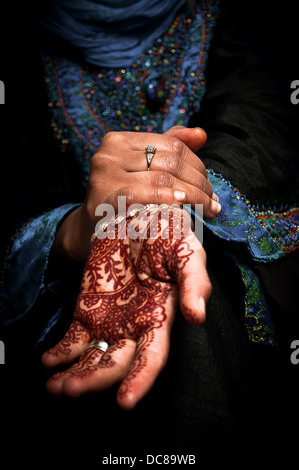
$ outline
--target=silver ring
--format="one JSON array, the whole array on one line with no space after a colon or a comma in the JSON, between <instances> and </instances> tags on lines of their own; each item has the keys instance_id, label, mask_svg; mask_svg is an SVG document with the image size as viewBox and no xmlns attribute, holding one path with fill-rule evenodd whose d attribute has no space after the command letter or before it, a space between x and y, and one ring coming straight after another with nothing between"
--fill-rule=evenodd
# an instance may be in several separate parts
<instances>
[{"instance_id":1,"label":"silver ring","mask_svg":"<svg viewBox=\"0 0 299 470\"><path fill-rule=\"evenodd\" d=\"M150 165L153 158L156 150L155 146L151 145L149 145L145 148L147 161L148 171L150 170Z\"/></svg>"},{"instance_id":2,"label":"silver ring","mask_svg":"<svg viewBox=\"0 0 299 470\"><path fill-rule=\"evenodd\" d=\"M105 351L109 348L109 344L107 342L103 341L93 341L90 346L90 348L95 348L101 350L103 352L107 352Z\"/></svg>"}]
</instances>

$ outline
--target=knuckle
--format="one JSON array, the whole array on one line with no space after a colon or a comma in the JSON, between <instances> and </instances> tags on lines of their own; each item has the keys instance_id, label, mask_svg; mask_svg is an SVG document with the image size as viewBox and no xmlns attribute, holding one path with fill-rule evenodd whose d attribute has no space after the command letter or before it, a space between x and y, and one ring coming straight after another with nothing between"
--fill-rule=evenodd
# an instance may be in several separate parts
<instances>
[{"instance_id":1,"label":"knuckle","mask_svg":"<svg viewBox=\"0 0 299 470\"><path fill-rule=\"evenodd\" d=\"M197 160L197 166L198 172L199 170L201 174L207 179L208 177L207 171L205 166L203 162L202 162L199 157Z\"/></svg>"},{"instance_id":2,"label":"knuckle","mask_svg":"<svg viewBox=\"0 0 299 470\"><path fill-rule=\"evenodd\" d=\"M180 174L180 173L182 169L182 163L181 158L177 155L173 153L173 154L168 155L166 156L164 161L167 171L168 171L173 174L177 175Z\"/></svg>"},{"instance_id":3,"label":"knuckle","mask_svg":"<svg viewBox=\"0 0 299 470\"><path fill-rule=\"evenodd\" d=\"M169 173L165 172L160 172L159 174L155 175L153 183L157 186L172 187L174 183L174 179L173 178Z\"/></svg>"},{"instance_id":4,"label":"knuckle","mask_svg":"<svg viewBox=\"0 0 299 470\"><path fill-rule=\"evenodd\" d=\"M172 131L176 131L181 129L185 127L181 125L174 125L171 129Z\"/></svg>"},{"instance_id":5,"label":"knuckle","mask_svg":"<svg viewBox=\"0 0 299 470\"><path fill-rule=\"evenodd\" d=\"M194 204L203 204L203 197L202 190L198 189L194 189L194 191L192 191L191 196L192 200Z\"/></svg>"},{"instance_id":6,"label":"knuckle","mask_svg":"<svg viewBox=\"0 0 299 470\"><path fill-rule=\"evenodd\" d=\"M100 164L101 160L101 154L100 149L98 152L94 154L91 158L90 165L90 172Z\"/></svg>"},{"instance_id":7,"label":"knuckle","mask_svg":"<svg viewBox=\"0 0 299 470\"><path fill-rule=\"evenodd\" d=\"M117 195L119 197L125 197L127 206L128 206L134 203L134 191L132 187L131 186L127 186L125 187L119 188Z\"/></svg>"},{"instance_id":8,"label":"knuckle","mask_svg":"<svg viewBox=\"0 0 299 470\"><path fill-rule=\"evenodd\" d=\"M109 131L104 136L102 140L101 146L104 146L114 144L121 138L121 132Z\"/></svg>"},{"instance_id":9,"label":"knuckle","mask_svg":"<svg viewBox=\"0 0 299 470\"><path fill-rule=\"evenodd\" d=\"M200 160L199 153L201 151L193 152L189 151L192 153L189 153L189 158L188 158L191 165L192 166L198 171L206 178L208 177L207 171L205 166L201 159Z\"/></svg>"},{"instance_id":10,"label":"knuckle","mask_svg":"<svg viewBox=\"0 0 299 470\"><path fill-rule=\"evenodd\" d=\"M202 177L199 185L199 189L207 195L210 196L213 194L212 186L209 180L209 179Z\"/></svg>"},{"instance_id":11,"label":"knuckle","mask_svg":"<svg viewBox=\"0 0 299 470\"><path fill-rule=\"evenodd\" d=\"M204 180L206 181L206 186L205 191L208 195L212 196L213 192L212 186L210 180L208 179Z\"/></svg>"},{"instance_id":12,"label":"knuckle","mask_svg":"<svg viewBox=\"0 0 299 470\"><path fill-rule=\"evenodd\" d=\"M115 149L119 149L126 143L127 137L127 133L125 132L110 131L106 133L102 139L101 144L99 148L99 151L110 155L114 155L115 151Z\"/></svg>"},{"instance_id":13,"label":"knuckle","mask_svg":"<svg viewBox=\"0 0 299 470\"><path fill-rule=\"evenodd\" d=\"M205 166L203 163L202 173L205 178L208 179L208 174Z\"/></svg>"},{"instance_id":14,"label":"knuckle","mask_svg":"<svg viewBox=\"0 0 299 470\"><path fill-rule=\"evenodd\" d=\"M160 200L162 193L161 187L157 186L153 186L151 189L151 198L153 202L157 201L161 201Z\"/></svg>"},{"instance_id":15,"label":"knuckle","mask_svg":"<svg viewBox=\"0 0 299 470\"><path fill-rule=\"evenodd\" d=\"M90 188L94 188L97 187L98 183L98 173L97 171L98 167L91 167L89 176L89 180L88 184Z\"/></svg>"},{"instance_id":16,"label":"knuckle","mask_svg":"<svg viewBox=\"0 0 299 470\"><path fill-rule=\"evenodd\" d=\"M169 172L176 175L181 173L183 165L183 157L186 151L186 148L184 143L178 139L173 136L170 140L168 153L164 159L164 164Z\"/></svg>"},{"instance_id":17,"label":"knuckle","mask_svg":"<svg viewBox=\"0 0 299 470\"><path fill-rule=\"evenodd\" d=\"M202 178L201 184L200 185L200 189L204 192L206 192L208 184L207 185L208 181L206 178Z\"/></svg>"},{"instance_id":18,"label":"knuckle","mask_svg":"<svg viewBox=\"0 0 299 470\"><path fill-rule=\"evenodd\" d=\"M108 167L110 167L111 163L111 156L110 154L100 150L95 154L93 155L91 159L90 170L90 177L94 177L93 176L101 171L103 171Z\"/></svg>"},{"instance_id":19,"label":"knuckle","mask_svg":"<svg viewBox=\"0 0 299 470\"><path fill-rule=\"evenodd\" d=\"M171 147L172 153L176 154L176 155L180 156L184 153L185 149L185 145L182 141L175 137L174 136L171 140Z\"/></svg>"}]
</instances>

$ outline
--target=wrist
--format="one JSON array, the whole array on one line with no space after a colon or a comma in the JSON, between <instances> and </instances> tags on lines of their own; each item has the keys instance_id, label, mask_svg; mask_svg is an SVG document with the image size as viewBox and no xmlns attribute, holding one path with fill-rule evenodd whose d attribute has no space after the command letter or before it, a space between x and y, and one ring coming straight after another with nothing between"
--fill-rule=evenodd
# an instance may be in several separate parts
<instances>
[{"instance_id":1,"label":"wrist","mask_svg":"<svg viewBox=\"0 0 299 470\"><path fill-rule=\"evenodd\" d=\"M91 244L96 238L105 239L124 238L127 236L131 239L141 238L140 239L156 237L165 238L180 238L188 233L193 227L193 223L190 216L182 207L177 205L158 204L149 204L145 205L141 205L126 212L117 214L107 219L105 218L96 225L96 229L91 238ZM171 223L171 231L168 224Z\"/></svg>"},{"instance_id":2,"label":"wrist","mask_svg":"<svg viewBox=\"0 0 299 470\"><path fill-rule=\"evenodd\" d=\"M88 255L90 247L90 238L93 230L82 205L71 212L63 221L57 231L53 249L56 254L70 261L81 264L84 264Z\"/></svg>"}]
</instances>

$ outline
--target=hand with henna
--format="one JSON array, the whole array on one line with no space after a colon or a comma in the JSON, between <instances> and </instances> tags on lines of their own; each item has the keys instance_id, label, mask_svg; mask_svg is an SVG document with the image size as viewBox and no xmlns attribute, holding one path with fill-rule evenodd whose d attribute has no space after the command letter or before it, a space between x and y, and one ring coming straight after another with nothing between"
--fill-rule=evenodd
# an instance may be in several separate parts
<instances>
[{"instance_id":1,"label":"hand with henna","mask_svg":"<svg viewBox=\"0 0 299 470\"><path fill-rule=\"evenodd\" d=\"M169 350L170 334L179 300L182 313L189 322L200 325L205 319L205 306L211 292L211 286L206 269L206 257L203 247L191 229L188 218L183 220L181 209L165 209L155 208L141 217L133 219L125 224L125 234L120 238L120 226L115 228L115 238L110 238L108 230L104 239L95 238L86 264L72 324L64 337L56 346L44 353L42 359L44 366L49 368L59 365L67 366L79 357L79 360L64 371L56 373L47 381L47 390L54 395L64 394L72 398L90 392L99 392L117 383L121 382L117 395L118 404L125 409L131 409L152 387L158 375L166 364ZM103 340L110 345L105 353L90 346L94 340ZM132 224L134 229L135 237L129 235Z\"/></svg>"},{"instance_id":2,"label":"hand with henna","mask_svg":"<svg viewBox=\"0 0 299 470\"><path fill-rule=\"evenodd\" d=\"M207 136L204 130L199 128L192 129L181 126L174 126L163 134L140 133L134 132L110 132L105 135L102 141L98 152L92 157L88 187L84 203L66 217L59 228L54 245L54 251L61 256L76 262L84 264L87 258L89 250L89 240L99 219L95 214L96 207L101 204L109 204L117 211L118 200L120 196L126 198L127 206L137 203L145 204L149 203L156 204L166 203L183 205L185 203L192 205L203 204L203 214L208 217L214 217L221 211L217 196L213 192L204 164L194 152L198 150L205 144ZM154 145L157 149L149 170L148 172L145 151L146 145Z\"/></svg>"}]
</instances>

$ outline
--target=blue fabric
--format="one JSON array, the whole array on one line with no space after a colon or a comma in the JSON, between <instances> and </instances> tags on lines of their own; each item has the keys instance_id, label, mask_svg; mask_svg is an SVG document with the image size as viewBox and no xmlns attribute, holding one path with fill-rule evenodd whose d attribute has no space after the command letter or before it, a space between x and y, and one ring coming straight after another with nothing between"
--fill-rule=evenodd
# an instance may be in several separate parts
<instances>
[{"instance_id":1,"label":"blue fabric","mask_svg":"<svg viewBox=\"0 0 299 470\"><path fill-rule=\"evenodd\" d=\"M299 224L299 209L293 206L278 210L274 208L258 208L252 205L245 195L241 194L238 189L232 186L230 182L221 175L216 173L212 170L207 171L214 191L219 197L222 209L218 216L212 219L203 218L192 209L186 208L199 222L204 224L216 237L222 243L215 242L220 249L228 256L233 259L239 269L245 289L244 310L244 325L250 341L270 345L278 344L274 326L261 284L257 276L250 267L252 261L267 263L280 259L299 245L299 233L295 229Z\"/></svg>"},{"instance_id":2,"label":"blue fabric","mask_svg":"<svg viewBox=\"0 0 299 470\"><path fill-rule=\"evenodd\" d=\"M184 11L160 40L153 43L150 50L137 60L136 67L130 67L125 70L94 69L62 57L56 60L51 57L46 58L45 77L48 88L51 113L60 141L73 149L74 157L82 175L82 185L86 187L91 157L99 147L102 137L107 131L138 130L145 132L162 132L175 124L187 124L191 115L199 110L205 87L204 74L207 54L217 13L217 4L199 0L195 3L188 2ZM249 266L252 260L265 263L276 260L293 250L299 244L299 233L294 229L298 223L298 209L270 210L252 206L249 200L220 175L210 170L209 175L214 191L219 196L222 207L221 213L214 219L204 219L205 226L215 235L217 245L238 264L245 288L245 324L250 340L265 344L275 344L275 334L268 307L257 277ZM5 271L3 303L1 313L3 320L9 323L27 314L44 288L43 278L58 224L75 205L67 205L46 214L26 225L16 239L7 258L7 267ZM156 90L156 96L162 93L168 104L154 111L144 104L151 103L148 88ZM62 313L60 308L53 315L41 336L41 340L50 332ZM164 88L157 89L157 77L163 77ZM86 6L94 2L84 2Z\"/></svg>"},{"instance_id":3,"label":"blue fabric","mask_svg":"<svg viewBox=\"0 0 299 470\"><path fill-rule=\"evenodd\" d=\"M221 239L234 241L237 249L246 251L250 254L250 258L258 262L267 262L274 261L285 255L285 250L281 249L282 243L277 242L273 236L273 232L278 228L280 235L280 240L287 237L286 224L289 223L290 227L294 227L299 222L298 215L298 211L295 211L292 218L286 218L278 219L274 227L269 227L263 224L262 219L258 218L262 210L258 209L251 205L245 195L241 194L237 188L233 188L231 184L221 175L209 170L209 177L214 191L218 196L221 202L222 210L216 218L210 219L205 219L206 226L216 235ZM299 243L299 233L297 232L293 240L294 244ZM279 229L278 225L280 220L284 220ZM269 212L275 212L272 210L268 209ZM281 233L285 232L284 237Z\"/></svg>"},{"instance_id":4,"label":"blue fabric","mask_svg":"<svg viewBox=\"0 0 299 470\"><path fill-rule=\"evenodd\" d=\"M141 123L140 130L150 132L163 132L165 119L168 126L179 123L186 124L191 114L199 109L200 102L205 90L204 72L208 50L218 10L218 1L211 4L207 1L199 0L194 3L189 1L160 40L154 41L147 53L139 58L137 67L126 68L125 78L118 81L124 70L114 70L84 66L63 57L58 65L52 57L46 65L45 79L47 83L50 101L49 106L60 145L68 147L73 151L74 163L82 174L82 189L86 187L91 157L96 151L104 134L113 126L113 130L135 130L135 122ZM15 238L8 252L2 279L0 322L10 324L25 317L37 301L45 297L47 292L44 280L57 227L66 214L78 205L71 204L54 210L28 223ZM136 102L140 95L139 85L143 80L145 96L157 77L162 75L164 80L169 82L169 91L163 90L157 91L165 93L164 99L170 99L170 107L164 111L151 112L144 104ZM51 332L63 314L63 309L59 307L53 314L40 337L41 341ZM93 83L101 75L107 86L112 86L110 91L104 87L100 95L92 94L94 87L100 89L100 82ZM121 106L127 107L128 115L123 110L120 120L112 105L113 100L122 101ZM174 68L178 70L174 81L172 82ZM179 108L181 102L186 105L186 109ZM95 97L97 101L91 104L91 97ZM61 296L61 305L66 301ZM142 78L146 70L146 79ZM60 273L56 273L59 282ZM114 88L113 83L119 85Z\"/></svg>"},{"instance_id":5,"label":"blue fabric","mask_svg":"<svg viewBox=\"0 0 299 470\"><path fill-rule=\"evenodd\" d=\"M79 204L66 204L45 213L37 218L30 220L22 229L15 239L12 247L8 254L5 262L6 268L3 273L5 281L5 287L1 294L0 314L2 324L9 324L25 316L30 310L34 304L40 292L45 287L44 282L44 277L48 264L49 257L55 238L57 227L66 215L75 208Z\"/></svg>"},{"instance_id":6,"label":"blue fabric","mask_svg":"<svg viewBox=\"0 0 299 470\"><path fill-rule=\"evenodd\" d=\"M87 61L98 66L113 67L132 65L157 37L166 31L172 22L176 14L187 0L112 0L108 1L102 0L50 0L40 17L41 24L56 35L64 39L78 50L83 58Z\"/></svg>"},{"instance_id":7,"label":"blue fabric","mask_svg":"<svg viewBox=\"0 0 299 470\"><path fill-rule=\"evenodd\" d=\"M79 61L64 56L56 57L47 54L43 55L46 79L52 116L57 126L62 142L68 142L71 147L82 175L82 183L86 186L89 173L90 159L97 150L103 136L108 131L119 131L164 132L174 125L187 125L191 115L199 111L202 98L205 91L205 69L211 38L217 15L217 3L211 6L204 5L208 2L199 1L195 4L188 2L186 7L163 36L151 44L151 48L139 58L134 66L112 70L108 69L87 67ZM157 100L162 95L161 106L151 107L155 100L149 96L149 90L153 91ZM207 9L205 16L203 6Z\"/></svg>"}]
</instances>

